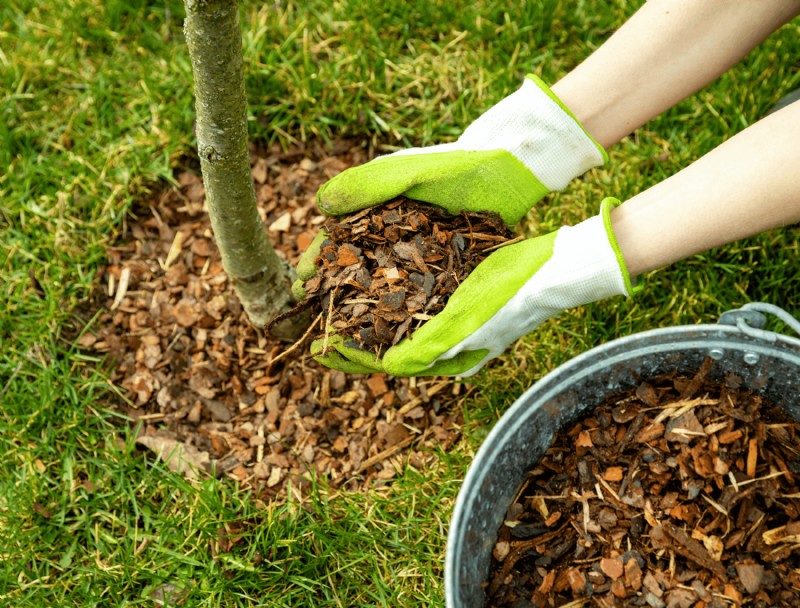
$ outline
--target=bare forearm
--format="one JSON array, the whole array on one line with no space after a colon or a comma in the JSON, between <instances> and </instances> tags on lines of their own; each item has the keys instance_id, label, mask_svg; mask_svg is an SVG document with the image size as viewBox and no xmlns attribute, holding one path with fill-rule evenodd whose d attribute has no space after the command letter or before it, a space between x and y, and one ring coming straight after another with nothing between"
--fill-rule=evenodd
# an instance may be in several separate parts
<instances>
[{"instance_id":1,"label":"bare forearm","mask_svg":"<svg viewBox=\"0 0 800 608\"><path fill-rule=\"evenodd\" d=\"M584 62L553 86L553 90L597 141L605 147L609 147L643 124L712 81L736 63L778 27L800 12L800 0L650 0Z\"/></svg>"},{"instance_id":2,"label":"bare forearm","mask_svg":"<svg viewBox=\"0 0 800 608\"><path fill-rule=\"evenodd\" d=\"M630 199L611 213L612 225L630 274L635 275L667 265L696 253L770 229L800 221L800 173L797 169L800 153L800 101L744 130L685 169Z\"/></svg>"}]
</instances>

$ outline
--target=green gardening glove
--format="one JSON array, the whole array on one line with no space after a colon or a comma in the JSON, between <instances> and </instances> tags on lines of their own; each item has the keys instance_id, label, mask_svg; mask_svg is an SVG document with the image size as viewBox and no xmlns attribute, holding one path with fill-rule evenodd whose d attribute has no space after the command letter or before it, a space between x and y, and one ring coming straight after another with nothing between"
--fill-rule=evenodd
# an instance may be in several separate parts
<instances>
[{"instance_id":1,"label":"green gardening glove","mask_svg":"<svg viewBox=\"0 0 800 608\"><path fill-rule=\"evenodd\" d=\"M385 202L400 195L442 207L453 215L467 210L497 212L508 225L514 225L548 192L562 189L574 178L607 160L607 153L584 129L571 113L538 77L529 74L519 89L495 105L473 122L455 142L421 148L406 149L345 171L324 184L316 194L319 210L328 215L343 215Z\"/></svg>"},{"instance_id":2,"label":"green gardening glove","mask_svg":"<svg viewBox=\"0 0 800 608\"><path fill-rule=\"evenodd\" d=\"M297 279L293 284L291 290L296 301L301 301L305 299L307 294L304 287L304 283L316 275L317 270L316 265L316 260L319 255L322 243L327 238L327 234L324 230L320 229L317 233L309 246L302 254L296 266Z\"/></svg>"},{"instance_id":3,"label":"green gardening glove","mask_svg":"<svg viewBox=\"0 0 800 608\"><path fill-rule=\"evenodd\" d=\"M498 356L513 342L563 310L614 295L631 295L634 290L611 228L610 211L620 201L610 198L602 201L600 214L573 227L563 227L555 232L498 249L482 262L453 293L445 308L408 337L388 349L382 358L353 347L337 336L315 341L310 349L317 360L327 366L351 373L385 372L397 376L440 375L472 375L487 362Z\"/></svg>"},{"instance_id":4,"label":"green gardening glove","mask_svg":"<svg viewBox=\"0 0 800 608\"><path fill-rule=\"evenodd\" d=\"M317 206L327 215L343 215L385 202L401 195L441 207L455 215L463 210L497 212L509 226L515 224L548 192L562 189L575 177L607 160L607 153L584 129L571 113L538 77L529 74L519 89L491 108L470 125L456 142L421 148L412 148L381 157L358 167L346 170L324 184L317 193ZM317 238L302 256L297 268L298 279L293 288L295 298L304 299L303 282L315 275L314 261L324 236L318 233Z\"/></svg>"}]
</instances>

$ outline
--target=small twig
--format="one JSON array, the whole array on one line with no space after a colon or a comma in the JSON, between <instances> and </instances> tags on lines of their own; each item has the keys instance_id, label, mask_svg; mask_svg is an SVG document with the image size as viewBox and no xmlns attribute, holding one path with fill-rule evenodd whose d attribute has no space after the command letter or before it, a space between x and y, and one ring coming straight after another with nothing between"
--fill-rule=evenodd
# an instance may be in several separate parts
<instances>
[{"instance_id":1,"label":"small twig","mask_svg":"<svg viewBox=\"0 0 800 608\"><path fill-rule=\"evenodd\" d=\"M739 488L746 485L765 480L785 475L784 471L777 471L761 477L747 480L738 482L738 486Z\"/></svg>"},{"instance_id":2,"label":"small twig","mask_svg":"<svg viewBox=\"0 0 800 608\"><path fill-rule=\"evenodd\" d=\"M269 321L265 327L264 330L266 334L272 335L271 330L277 323L294 316L312 306L314 302L310 297L305 299L291 309L278 315Z\"/></svg>"},{"instance_id":3,"label":"small twig","mask_svg":"<svg viewBox=\"0 0 800 608\"><path fill-rule=\"evenodd\" d=\"M408 437L362 462L358 468L356 472L360 473L371 467L384 461L416 440L423 440L428 434L427 430L420 435L412 435Z\"/></svg>"},{"instance_id":4,"label":"small twig","mask_svg":"<svg viewBox=\"0 0 800 608\"><path fill-rule=\"evenodd\" d=\"M493 578L487 590L486 596L490 599L497 593L499 587L509 574L515 565L521 558L538 545L545 545L555 538L559 538L573 520L569 519L557 529L553 531L529 540L522 540L518 542L512 542L512 547L509 553L505 558L499 574Z\"/></svg>"},{"instance_id":5,"label":"small twig","mask_svg":"<svg viewBox=\"0 0 800 608\"><path fill-rule=\"evenodd\" d=\"M323 313L320 312L302 336L288 348L271 360L268 365L269 369L277 362L282 359L295 350L307 339L320 320Z\"/></svg>"},{"instance_id":6,"label":"small twig","mask_svg":"<svg viewBox=\"0 0 800 608\"><path fill-rule=\"evenodd\" d=\"M571 492L574 499L582 504L582 511L583 519L582 517L583 531L584 535L588 536L589 533L588 528L591 518L589 502L590 499L597 498L592 492L585 492L579 495L575 492Z\"/></svg>"},{"instance_id":7,"label":"small twig","mask_svg":"<svg viewBox=\"0 0 800 608\"><path fill-rule=\"evenodd\" d=\"M702 498L707 502L715 509L727 517L729 516L728 510L721 505L715 501L705 494L701 494Z\"/></svg>"},{"instance_id":8,"label":"small twig","mask_svg":"<svg viewBox=\"0 0 800 608\"><path fill-rule=\"evenodd\" d=\"M119 282L111 308L112 311L119 307L127 292L130 275L130 267L126 267L122 269Z\"/></svg>"},{"instance_id":9,"label":"small twig","mask_svg":"<svg viewBox=\"0 0 800 608\"><path fill-rule=\"evenodd\" d=\"M469 229L470 250L474 245L473 228L468 215L466 212L463 212L463 216L469 228Z\"/></svg>"},{"instance_id":10,"label":"small twig","mask_svg":"<svg viewBox=\"0 0 800 608\"><path fill-rule=\"evenodd\" d=\"M423 402L423 400L419 397L415 397L407 403L396 412L397 416L401 417ZM438 382L429 388L428 387L426 392L428 397L431 397L439 392L451 383L447 380Z\"/></svg>"},{"instance_id":11,"label":"small twig","mask_svg":"<svg viewBox=\"0 0 800 608\"><path fill-rule=\"evenodd\" d=\"M739 486L735 477L731 471L728 472L728 477L731 482L735 490L738 494L739 490Z\"/></svg>"},{"instance_id":12,"label":"small twig","mask_svg":"<svg viewBox=\"0 0 800 608\"><path fill-rule=\"evenodd\" d=\"M160 420L166 417L166 414L160 412L158 413L146 414L138 416L136 420Z\"/></svg>"},{"instance_id":13,"label":"small twig","mask_svg":"<svg viewBox=\"0 0 800 608\"><path fill-rule=\"evenodd\" d=\"M323 355L327 353L329 339L331 331L331 321L333 313L333 308L335 296L338 289L338 285L336 285L330 295L329 300L328 314L326 318L323 342L321 353Z\"/></svg>"},{"instance_id":14,"label":"small twig","mask_svg":"<svg viewBox=\"0 0 800 608\"><path fill-rule=\"evenodd\" d=\"M609 483L596 474L595 476L601 486L607 490L609 494L608 499L604 501L605 504L609 504L616 510L621 512L630 519L635 516L635 511L627 505L623 503L619 495Z\"/></svg>"},{"instance_id":15,"label":"small twig","mask_svg":"<svg viewBox=\"0 0 800 608\"><path fill-rule=\"evenodd\" d=\"M479 241L507 242L509 240L508 237L501 235L497 235L480 232L474 232L474 231L469 234L474 240ZM524 237L515 237L514 240L521 239ZM455 231L459 234L464 234L460 231Z\"/></svg>"},{"instance_id":16,"label":"small twig","mask_svg":"<svg viewBox=\"0 0 800 608\"><path fill-rule=\"evenodd\" d=\"M179 230L175 234L174 238L165 260L162 265L162 269L166 271L175 261L178 257L182 249L187 236L183 231ZM155 210L153 210L154 214Z\"/></svg>"},{"instance_id":17,"label":"small twig","mask_svg":"<svg viewBox=\"0 0 800 608\"><path fill-rule=\"evenodd\" d=\"M511 245L520 242L526 238L523 236L518 236L514 238L504 241L483 249L483 252L487 252L491 251Z\"/></svg>"},{"instance_id":18,"label":"small twig","mask_svg":"<svg viewBox=\"0 0 800 608\"><path fill-rule=\"evenodd\" d=\"M660 414L652 421L655 423L662 423L668 418L677 418L688 411L699 406L708 405L715 405L719 403L719 399L701 398L694 399L682 399L669 404L665 406L659 406L651 408L645 408L640 411L662 410Z\"/></svg>"}]
</instances>

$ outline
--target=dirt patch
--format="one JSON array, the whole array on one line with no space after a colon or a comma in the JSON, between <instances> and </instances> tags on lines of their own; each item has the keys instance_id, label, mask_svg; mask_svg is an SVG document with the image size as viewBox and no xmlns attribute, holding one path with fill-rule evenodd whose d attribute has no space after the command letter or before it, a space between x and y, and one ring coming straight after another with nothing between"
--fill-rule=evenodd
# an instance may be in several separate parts
<instances>
[{"instance_id":1,"label":"dirt patch","mask_svg":"<svg viewBox=\"0 0 800 608\"><path fill-rule=\"evenodd\" d=\"M306 344L281 357L290 346L250 327L224 273L204 206L204 190L201 178L192 170L177 173L178 186L159 193L139 205L137 216L128 222L127 239L108 248L108 263L100 275L103 309L91 331L80 340L81 347L110 355L113 381L124 389L127 400L119 408L138 430L141 446L161 454L165 461L177 448L190 469L209 470L253 486L264 499L282 495L290 485L296 493L304 494L312 474L325 478L334 487L361 488L390 479L407 463L420 468L430 464L436 449L448 449L458 437L461 421L460 402L470 387L441 378L399 379L383 375L351 376L324 368L309 358ZM340 142L331 149L311 145L284 151L277 147L251 154L259 209L277 252L294 265L325 219L315 208L314 197L319 185L341 171L369 159L364 147Z\"/></svg>"},{"instance_id":2,"label":"dirt patch","mask_svg":"<svg viewBox=\"0 0 800 608\"><path fill-rule=\"evenodd\" d=\"M750 391L739 388L739 380L733 375L720 384L704 377L714 361L710 360L693 378L666 376L642 383L637 389L605 401L577 424L558 433L550 449L531 472L500 529L487 590L487 606L542 607L573 606L647 606L655 608L724 608L728 606L795 606L800 588L800 494L797 482L800 424Z\"/></svg>"}]
</instances>

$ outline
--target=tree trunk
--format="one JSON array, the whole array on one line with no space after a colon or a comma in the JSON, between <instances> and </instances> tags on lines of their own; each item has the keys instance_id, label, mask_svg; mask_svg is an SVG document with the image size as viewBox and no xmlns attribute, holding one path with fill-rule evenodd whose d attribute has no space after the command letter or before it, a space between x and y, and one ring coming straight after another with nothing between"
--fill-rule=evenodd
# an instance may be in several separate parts
<instances>
[{"instance_id":1,"label":"tree trunk","mask_svg":"<svg viewBox=\"0 0 800 608\"><path fill-rule=\"evenodd\" d=\"M184 30L194 73L198 148L209 216L224 268L252 324L262 328L276 315L287 310L294 303L291 292L292 270L274 251L258 214L249 160L246 100L243 73L242 43L237 0L184 0L186 15ZM301 323L283 323L283 327L273 328L273 332L287 338L298 335Z\"/></svg>"}]
</instances>

